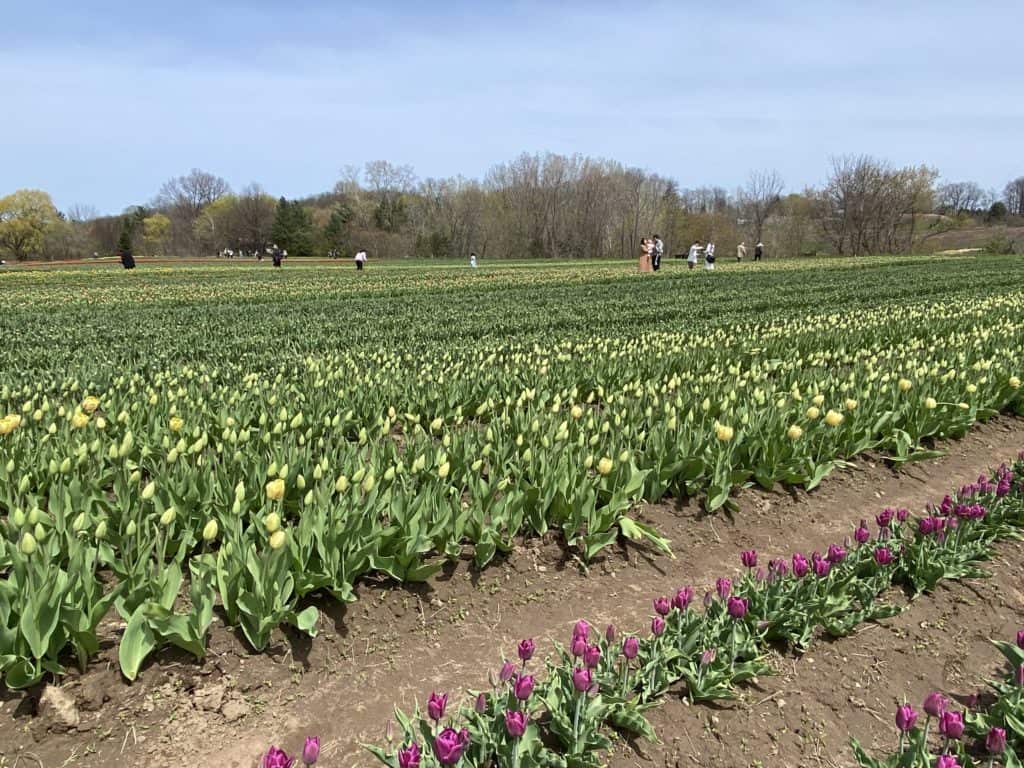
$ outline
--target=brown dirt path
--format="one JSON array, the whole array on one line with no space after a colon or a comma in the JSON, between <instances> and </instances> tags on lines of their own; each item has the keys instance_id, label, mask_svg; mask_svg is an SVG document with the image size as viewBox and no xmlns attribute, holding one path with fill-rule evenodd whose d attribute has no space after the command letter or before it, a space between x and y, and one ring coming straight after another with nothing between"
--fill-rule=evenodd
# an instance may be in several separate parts
<instances>
[{"instance_id":1,"label":"brown dirt path","mask_svg":"<svg viewBox=\"0 0 1024 768\"><path fill-rule=\"evenodd\" d=\"M63 688L77 701L81 720L73 733L45 733L55 724L31 717L36 701L21 694L0 693L0 756L28 749L48 766L71 765L169 765L197 757L218 766L251 767L269 743L281 743L293 751L306 733L322 735L324 765L371 765L372 758L358 745L381 740L393 704L409 710L433 690L462 694L464 688L481 686L522 637L536 637L541 654L550 650L552 639L564 641L574 620L584 617L599 624L611 621L630 629L645 626L651 613L650 598L689 583L701 588L739 569L738 551L756 547L765 558L824 547L844 538L861 517L870 517L885 505L919 509L1024 448L1024 419L1004 417L980 427L961 440L947 445L948 456L896 470L866 461L832 476L813 494L745 491L738 498L740 509L734 519L698 516L698 505L647 507L643 516L673 541L675 561L631 547L614 551L585 571L554 542L534 542L479 575L461 563L425 585L364 584L358 589L360 601L349 606L325 605L321 636L312 641L281 636L269 655L254 655L232 634L215 624L208 661L198 666L188 658L164 654L130 687L121 682L116 667L116 627L111 628L107 663L95 662L84 677L67 680ZM614 761L711 765L687 760L681 746L673 753L667 747L616 757ZM828 696L833 686L812 675L807 696ZM687 727L696 740L695 718L707 717L713 710L697 707ZM732 727L737 741L753 743L736 719Z\"/></svg>"}]
</instances>

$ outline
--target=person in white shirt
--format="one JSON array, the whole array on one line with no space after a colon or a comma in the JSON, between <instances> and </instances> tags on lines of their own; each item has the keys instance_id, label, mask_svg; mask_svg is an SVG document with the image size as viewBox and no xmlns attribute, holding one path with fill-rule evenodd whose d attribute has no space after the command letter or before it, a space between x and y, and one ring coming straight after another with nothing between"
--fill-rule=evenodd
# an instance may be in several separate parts
<instances>
[{"instance_id":1,"label":"person in white shirt","mask_svg":"<svg viewBox=\"0 0 1024 768\"><path fill-rule=\"evenodd\" d=\"M360 249L355 255L355 262L357 271L361 272L363 270L365 262L367 261L367 255L364 249Z\"/></svg>"},{"instance_id":2,"label":"person in white shirt","mask_svg":"<svg viewBox=\"0 0 1024 768\"><path fill-rule=\"evenodd\" d=\"M705 247L705 270L714 270L715 258L715 245L713 242L709 241Z\"/></svg>"},{"instance_id":3,"label":"person in white shirt","mask_svg":"<svg viewBox=\"0 0 1024 768\"><path fill-rule=\"evenodd\" d=\"M747 253L747 249L745 245L745 242L741 242L737 247L737 261L740 262L744 259Z\"/></svg>"},{"instance_id":4,"label":"person in white shirt","mask_svg":"<svg viewBox=\"0 0 1024 768\"><path fill-rule=\"evenodd\" d=\"M698 241L694 241L689 248L687 261L689 269L694 269L698 262L700 247Z\"/></svg>"}]
</instances>

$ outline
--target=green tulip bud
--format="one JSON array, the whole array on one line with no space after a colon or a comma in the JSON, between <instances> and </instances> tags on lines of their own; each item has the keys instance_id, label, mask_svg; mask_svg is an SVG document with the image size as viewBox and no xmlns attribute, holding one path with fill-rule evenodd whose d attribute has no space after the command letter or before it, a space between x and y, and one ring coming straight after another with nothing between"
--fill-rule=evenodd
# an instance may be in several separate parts
<instances>
[{"instance_id":1,"label":"green tulip bud","mask_svg":"<svg viewBox=\"0 0 1024 768\"><path fill-rule=\"evenodd\" d=\"M137 525L135 521L131 520L126 528L125 533L126 537L131 537L137 534Z\"/></svg>"},{"instance_id":2,"label":"green tulip bud","mask_svg":"<svg viewBox=\"0 0 1024 768\"><path fill-rule=\"evenodd\" d=\"M100 521L95 530L95 538L101 541L106 539L107 531L107 522L105 519Z\"/></svg>"},{"instance_id":3,"label":"green tulip bud","mask_svg":"<svg viewBox=\"0 0 1024 768\"><path fill-rule=\"evenodd\" d=\"M154 481L150 481L144 488L141 494L142 500L147 501L151 500L155 493L156 489L156 485Z\"/></svg>"},{"instance_id":4,"label":"green tulip bud","mask_svg":"<svg viewBox=\"0 0 1024 768\"><path fill-rule=\"evenodd\" d=\"M35 553L37 546L37 542L31 533L25 532L22 537L19 544L19 548L23 555L30 556Z\"/></svg>"},{"instance_id":5,"label":"green tulip bud","mask_svg":"<svg viewBox=\"0 0 1024 768\"><path fill-rule=\"evenodd\" d=\"M203 528L202 535L203 540L208 543L216 539L218 534L219 529L217 521L214 519L210 519Z\"/></svg>"},{"instance_id":6,"label":"green tulip bud","mask_svg":"<svg viewBox=\"0 0 1024 768\"><path fill-rule=\"evenodd\" d=\"M171 526L176 516L176 508L172 506L163 512L160 518L160 524L165 527Z\"/></svg>"}]
</instances>

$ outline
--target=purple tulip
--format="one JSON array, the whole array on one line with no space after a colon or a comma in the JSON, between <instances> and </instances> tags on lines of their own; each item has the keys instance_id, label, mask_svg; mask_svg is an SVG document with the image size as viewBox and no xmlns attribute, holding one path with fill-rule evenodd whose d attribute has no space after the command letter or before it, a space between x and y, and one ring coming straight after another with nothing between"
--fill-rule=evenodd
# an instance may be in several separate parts
<instances>
[{"instance_id":1,"label":"purple tulip","mask_svg":"<svg viewBox=\"0 0 1024 768\"><path fill-rule=\"evenodd\" d=\"M964 729L964 724L962 714L956 711L944 711L939 719L939 732L943 735L950 739L958 739L962 736Z\"/></svg>"},{"instance_id":2,"label":"purple tulip","mask_svg":"<svg viewBox=\"0 0 1024 768\"><path fill-rule=\"evenodd\" d=\"M932 517L927 517L919 519L918 526L919 533L923 536L927 536L935 533L936 529L936 525L935 524L936 518Z\"/></svg>"},{"instance_id":3,"label":"purple tulip","mask_svg":"<svg viewBox=\"0 0 1024 768\"><path fill-rule=\"evenodd\" d=\"M987 734L985 743L987 751L991 754L1002 754L1006 748L1006 732L1003 728L993 727Z\"/></svg>"},{"instance_id":4,"label":"purple tulip","mask_svg":"<svg viewBox=\"0 0 1024 768\"><path fill-rule=\"evenodd\" d=\"M639 640L634 636L630 636L625 639L622 648L622 652L627 660L632 660L638 655L639 647Z\"/></svg>"},{"instance_id":5,"label":"purple tulip","mask_svg":"<svg viewBox=\"0 0 1024 768\"><path fill-rule=\"evenodd\" d=\"M527 717L525 713L521 711L506 710L505 715L505 722L508 735L514 738L521 738L525 732L527 724Z\"/></svg>"},{"instance_id":6,"label":"purple tulip","mask_svg":"<svg viewBox=\"0 0 1024 768\"><path fill-rule=\"evenodd\" d=\"M1022 629L1017 631L1016 642L1018 647L1024 650L1024 629Z\"/></svg>"},{"instance_id":7,"label":"purple tulip","mask_svg":"<svg viewBox=\"0 0 1024 768\"><path fill-rule=\"evenodd\" d=\"M517 667L510 661L505 661L500 671L499 676L499 682L506 683L513 678Z\"/></svg>"},{"instance_id":8,"label":"purple tulip","mask_svg":"<svg viewBox=\"0 0 1024 768\"><path fill-rule=\"evenodd\" d=\"M577 667L572 671L572 679L574 687L578 692L583 693L589 690L592 684L592 675L589 669Z\"/></svg>"},{"instance_id":9,"label":"purple tulip","mask_svg":"<svg viewBox=\"0 0 1024 768\"><path fill-rule=\"evenodd\" d=\"M616 636L616 629L613 624L609 624L606 629L605 637L606 641L609 645L615 642Z\"/></svg>"},{"instance_id":10,"label":"purple tulip","mask_svg":"<svg viewBox=\"0 0 1024 768\"><path fill-rule=\"evenodd\" d=\"M726 600L731 593L732 584L730 579L724 577L716 579L716 590L718 595L721 600Z\"/></svg>"},{"instance_id":11,"label":"purple tulip","mask_svg":"<svg viewBox=\"0 0 1024 768\"><path fill-rule=\"evenodd\" d=\"M901 523L905 522L909 516L909 510L906 508L899 508L896 512L896 519Z\"/></svg>"},{"instance_id":12,"label":"purple tulip","mask_svg":"<svg viewBox=\"0 0 1024 768\"><path fill-rule=\"evenodd\" d=\"M748 550L746 551L742 551L740 557L742 565L749 569L757 566L758 558L758 554L756 550Z\"/></svg>"},{"instance_id":13,"label":"purple tulip","mask_svg":"<svg viewBox=\"0 0 1024 768\"><path fill-rule=\"evenodd\" d=\"M275 746L271 746L263 757L262 764L262 768L290 768L295 763L294 759L289 757L285 751Z\"/></svg>"},{"instance_id":14,"label":"purple tulip","mask_svg":"<svg viewBox=\"0 0 1024 768\"><path fill-rule=\"evenodd\" d=\"M575 623L573 630L573 638L575 639L581 637L585 640L589 637L590 627L587 621L583 620L580 620Z\"/></svg>"},{"instance_id":15,"label":"purple tulip","mask_svg":"<svg viewBox=\"0 0 1024 768\"><path fill-rule=\"evenodd\" d=\"M455 765L461 758L470 740L470 736L468 730L464 728L458 732L449 726L439 733L434 740L434 752L439 762L443 765Z\"/></svg>"},{"instance_id":16,"label":"purple tulip","mask_svg":"<svg viewBox=\"0 0 1024 768\"><path fill-rule=\"evenodd\" d=\"M534 689L535 681L533 675L521 675L517 677L513 686L514 695L519 701L524 701L530 698Z\"/></svg>"},{"instance_id":17,"label":"purple tulip","mask_svg":"<svg viewBox=\"0 0 1024 768\"><path fill-rule=\"evenodd\" d=\"M1017 685L1024 687L1024 665L1020 665L1017 669L1015 673L1015 681Z\"/></svg>"},{"instance_id":18,"label":"purple tulip","mask_svg":"<svg viewBox=\"0 0 1024 768\"><path fill-rule=\"evenodd\" d=\"M766 579L766 574L763 568L758 568L755 574L755 580L759 582L764 582Z\"/></svg>"},{"instance_id":19,"label":"purple tulip","mask_svg":"<svg viewBox=\"0 0 1024 768\"><path fill-rule=\"evenodd\" d=\"M318 736L305 737L304 747L302 755L302 761L307 768L315 764L319 758L320 752L320 740Z\"/></svg>"},{"instance_id":20,"label":"purple tulip","mask_svg":"<svg viewBox=\"0 0 1024 768\"><path fill-rule=\"evenodd\" d=\"M436 692L432 692L428 700L427 709L429 718L436 723L440 721L444 716L449 697L447 693L439 696Z\"/></svg>"},{"instance_id":21,"label":"purple tulip","mask_svg":"<svg viewBox=\"0 0 1024 768\"><path fill-rule=\"evenodd\" d=\"M523 663L528 662L533 657L535 650L535 643L533 639L523 639L518 646L518 656Z\"/></svg>"},{"instance_id":22,"label":"purple tulip","mask_svg":"<svg viewBox=\"0 0 1024 768\"><path fill-rule=\"evenodd\" d=\"M829 574L831 566L828 560L822 559L814 561L814 568L816 575L820 578L825 578Z\"/></svg>"},{"instance_id":23,"label":"purple tulip","mask_svg":"<svg viewBox=\"0 0 1024 768\"><path fill-rule=\"evenodd\" d=\"M878 566L883 567L890 565L894 559L891 552L887 547L877 547L874 552L874 560Z\"/></svg>"},{"instance_id":24,"label":"purple tulip","mask_svg":"<svg viewBox=\"0 0 1024 768\"><path fill-rule=\"evenodd\" d=\"M688 608L694 595L694 591L692 587L688 586L678 590L673 598L672 605L681 612L685 612Z\"/></svg>"},{"instance_id":25,"label":"purple tulip","mask_svg":"<svg viewBox=\"0 0 1024 768\"><path fill-rule=\"evenodd\" d=\"M572 643L571 650L572 655L577 658L582 657L588 646L586 637L575 637Z\"/></svg>"},{"instance_id":26,"label":"purple tulip","mask_svg":"<svg viewBox=\"0 0 1024 768\"><path fill-rule=\"evenodd\" d=\"M748 609L748 600L743 598L733 597L732 596L728 598L727 610L730 616L735 619L739 620L746 616Z\"/></svg>"},{"instance_id":27,"label":"purple tulip","mask_svg":"<svg viewBox=\"0 0 1024 768\"><path fill-rule=\"evenodd\" d=\"M664 620L659 616L655 616L652 620L651 627L651 631L654 636L661 636L665 631L666 626Z\"/></svg>"},{"instance_id":28,"label":"purple tulip","mask_svg":"<svg viewBox=\"0 0 1024 768\"><path fill-rule=\"evenodd\" d=\"M923 705L924 711L931 717L940 717L945 710L946 704L945 698L938 692L931 692L925 699Z\"/></svg>"},{"instance_id":29,"label":"purple tulip","mask_svg":"<svg viewBox=\"0 0 1024 768\"><path fill-rule=\"evenodd\" d=\"M786 576L789 570L787 563L781 559L774 559L769 562L769 569L770 573L774 573L781 577Z\"/></svg>"},{"instance_id":30,"label":"purple tulip","mask_svg":"<svg viewBox=\"0 0 1024 768\"><path fill-rule=\"evenodd\" d=\"M714 647L710 647L703 652L701 656L700 663L701 666L706 667L715 662L717 654L717 649Z\"/></svg>"},{"instance_id":31,"label":"purple tulip","mask_svg":"<svg viewBox=\"0 0 1024 768\"><path fill-rule=\"evenodd\" d=\"M827 560L831 565L835 565L843 561L847 554L846 550L842 547L834 544L829 546L827 553Z\"/></svg>"},{"instance_id":32,"label":"purple tulip","mask_svg":"<svg viewBox=\"0 0 1024 768\"><path fill-rule=\"evenodd\" d=\"M870 532L866 525L866 521L862 520L859 526L855 529L854 536L855 541L859 544L865 544L870 538Z\"/></svg>"},{"instance_id":33,"label":"purple tulip","mask_svg":"<svg viewBox=\"0 0 1024 768\"><path fill-rule=\"evenodd\" d=\"M956 758L950 754L945 754L938 757L935 768L962 768Z\"/></svg>"},{"instance_id":34,"label":"purple tulip","mask_svg":"<svg viewBox=\"0 0 1024 768\"><path fill-rule=\"evenodd\" d=\"M896 717L896 724L899 730L904 733L911 731L914 727L918 718L918 713L909 705L905 704L897 708Z\"/></svg>"},{"instance_id":35,"label":"purple tulip","mask_svg":"<svg viewBox=\"0 0 1024 768\"><path fill-rule=\"evenodd\" d=\"M653 602L655 612L660 616L667 616L671 609L671 604L668 598L664 597L658 597Z\"/></svg>"},{"instance_id":36,"label":"purple tulip","mask_svg":"<svg viewBox=\"0 0 1024 768\"><path fill-rule=\"evenodd\" d=\"M879 528L887 528L891 525L895 512L890 508L885 508L880 514L876 515L876 522Z\"/></svg>"},{"instance_id":37,"label":"purple tulip","mask_svg":"<svg viewBox=\"0 0 1024 768\"><path fill-rule=\"evenodd\" d=\"M794 575L798 578L802 578L807 574L809 566L805 557L801 553L797 553L792 556L792 568Z\"/></svg>"},{"instance_id":38,"label":"purple tulip","mask_svg":"<svg viewBox=\"0 0 1024 768\"><path fill-rule=\"evenodd\" d=\"M399 768L419 768L422 753L418 742L414 742L398 751L398 760Z\"/></svg>"},{"instance_id":39,"label":"purple tulip","mask_svg":"<svg viewBox=\"0 0 1024 768\"><path fill-rule=\"evenodd\" d=\"M590 645L586 650L583 656L584 663L587 667L592 669L597 667L601 658L601 648L597 645Z\"/></svg>"},{"instance_id":40,"label":"purple tulip","mask_svg":"<svg viewBox=\"0 0 1024 768\"><path fill-rule=\"evenodd\" d=\"M481 691L476 698L474 705L474 711L479 714L484 714L487 710L487 694Z\"/></svg>"}]
</instances>

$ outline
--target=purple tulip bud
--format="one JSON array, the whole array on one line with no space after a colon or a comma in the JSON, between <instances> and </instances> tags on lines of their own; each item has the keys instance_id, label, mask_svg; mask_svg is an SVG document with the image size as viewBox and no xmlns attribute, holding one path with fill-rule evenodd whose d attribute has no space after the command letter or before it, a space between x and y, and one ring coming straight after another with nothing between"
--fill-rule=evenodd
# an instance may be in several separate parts
<instances>
[{"instance_id":1,"label":"purple tulip bud","mask_svg":"<svg viewBox=\"0 0 1024 768\"><path fill-rule=\"evenodd\" d=\"M701 656L700 662L700 666L707 667L715 661L717 654L717 649L714 647L710 647L703 652Z\"/></svg>"},{"instance_id":2,"label":"purple tulip bud","mask_svg":"<svg viewBox=\"0 0 1024 768\"><path fill-rule=\"evenodd\" d=\"M639 640L634 636L630 636L625 639L622 648L622 652L627 660L632 660L638 655L639 647Z\"/></svg>"},{"instance_id":3,"label":"purple tulip bud","mask_svg":"<svg viewBox=\"0 0 1024 768\"><path fill-rule=\"evenodd\" d=\"M653 602L655 612L660 616L667 616L671 609L671 604L667 597L658 597Z\"/></svg>"},{"instance_id":4,"label":"purple tulip bud","mask_svg":"<svg viewBox=\"0 0 1024 768\"><path fill-rule=\"evenodd\" d=\"M601 648L597 645L590 645L586 650L583 656L584 663L587 667L592 669L597 667L601 658Z\"/></svg>"},{"instance_id":5,"label":"purple tulip bud","mask_svg":"<svg viewBox=\"0 0 1024 768\"><path fill-rule=\"evenodd\" d=\"M877 547L874 552L874 560L878 566L883 567L890 565L893 559L891 551L885 547Z\"/></svg>"},{"instance_id":6,"label":"purple tulip bud","mask_svg":"<svg viewBox=\"0 0 1024 768\"><path fill-rule=\"evenodd\" d=\"M960 764L954 756L950 754L945 754L938 757L935 768L962 768Z\"/></svg>"},{"instance_id":7,"label":"purple tulip bud","mask_svg":"<svg viewBox=\"0 0 1024 768\"><path fill-rule=\"evenodd\" d=\"M673 598L672 605L681 612L685 612L688 608L692 600L694 593L693 587L688 586L678 590Z\"/></svg>"},{"instance_id":8,"label":"purple tulip bud","mask_svg":"<svg viewBox=\"0 0 1024 768\"><path fill-rule=\"evenodd\" d=\"M577 667L572 671L572 679L574 687L577 691L583 693L589 690L592 684L592 675L589 669Z\"/></svg>"},{"instance_id":9,"label":"purple tulip bud","mask_svg":"<svg viewBox=\"0 0 1024 768\"><path fill-rule=\"evenodd\" d=\"M721 600L725 600L731 593L732 584L730 579L723 577L716 580L716 590L718 595Z\"/></svg>"},{"instance_id":10,"label":"purple tulip bud","mask_svg":"<svg viewBox=\"0 0 1024 768\"><path fill-rule=\"evenodd\" d=\"M905 522L909 516L909 510L906 508L899 508L896 512L896 519L901 523Z\"/></svg>"},{"instance_id":11,"label":"purple tulip bud","mask_svg":"<svg viewBox=\"0 0 1024 768\"><path fill-rule=\"evenodd\" d=\"M535 643L533 639L523 639L518 646L518 656L523 663L528 662L533 657L535 650Z\"/></svg>"},{"instance_id":12,"label":"purple tulip bud","mask_svg":"<svg viewBox=\"0 0 1024 768\"><path fill-rule=\"evenodd\" d=\"M730 616L735 619L741 619L746 616L748 609L748 600L743 598L733 597L732 596L728 598L727 609Z\"/></svg>"},{"instance_id":13,"label":"purple tulip bud","mask_svg":"<svg viewBox=\"0 0 1024 768\"><path fill-rule=\"evenodd\" d=\"M573 630L573 638L575 639L581 637L585 640L589 637L590 627L587 621L583 620L580 620L575 623Z\"/></svg>"},{"instance_id":14,"label":"purple tulip bud","mask_svg":"<svg viewBox=\"0 0 1024 768\"><path fill-rule=\"evenodd\" d=\"M994 755L1001 754L1006 750L1006 732L1003 728L992 727L985 738L986 749L989 753Z\"/></svg>"},{"instance_id":15,"label":"purple tulip bud","mask_svg":"<svg viewBox=\"0 0 1024 768\"><path fill-rule=\"evenodd\" d=\"M831 565L835 565L841 562L845 559L847 553L843 547L834 544L829 546L826 559Z\"/></svg>"},{"instance_id":16,"label":"purple tulip bud","mask_svg":"<svg viewBox=\"0 0 1024 768\"><path fill-rule=\"evenodd\" d=\"M665 621L660 616L656 616L652 619L651 626L651 631L654 636L661 636L665 631Z\"/></svg>"},{"instance_id":17,"label":"purple tulip bud","mask_svg":"<svg viewBox=\"0 0 1024 768\"><path fill-rule=\"evenodd\" d=\"M613 624L609 624L606 629L605 637L606 641L609 645L614 643L616 638L616 629Z\"/></svg>"},{"instance_id":18,"label":"purple tulip bud","mask_svg":"<svg viewBox=\"0 0 1024 768\"><path fill-rule=\"evenodd\" d=\"M801 553L797 553L792 556L792 568L794 575L798 578L802 578L807 574L809 566L805 557Z\"/></svg>"},{"instance_id":19,"label":"purple tulip bud","mask_svg":"<svg viewBox=\"0 0 1024 768\"><path fill-rule=\"evenodd\" d=\"M854 536L855 541L859 544L865 544L870 538L870 532L866 525L866 521L862 520L859 526L855 529Z\"/></svg>"},{"instance_id":20,"label":"purple tulip bud","mask_svg":"<svg viewBox=\"0 0 1024 768\"><path fill-rule=\"evenodd\" d=\"M398 751L398 760L399 768L419 768L422 752L418 743L414 742Z\"/></svg>"},{"instance_id":21,"label":"purple tulip bud","mask_svg":"<svg viewBox=\"0 0 1024 768\"><path fill-rule=\"evenodd\" d=\"M748 550L746 551L742 551L740 556L741 564L748 569L756 567L758 560L758 554L756 550Z\"/></svg>"},{"instance_id":22,"label":"purple tulip bud","mask_svg":"<svg viewBox=\"0 0 1024 768\"><path fill-rule=\"evenodd\" d=\"M896 717L896 724L899 730L905 733L911 731L914 727L918 718L918 713L909 705L905 704L897 708Z\"/></svg>"},{"instance_id":23,"label":"purple tulip bud","mask_svg":"<svg viewBox=\"0 0 1024 768\"><path fill-rule=\"evenodd\" d=\"M1017 631L1016 642L1018 647L1024 650L1024 629L1022 629Z\"/></svg>"},{"instance_id":24,"label":"purple tulip bud","mask_svg":"<svg viewBox=\"0 0 1024 768\"><path fill-rule=\"evenodd\" d=\"M318 736L305 737L305 739L302 757L302 761L307 768L314 765L318 760L320 753L320 740Z\"/></svg>"},{"instance_id":25,"label":"purple tulip bud","mask_svg":"<svg viewBox=\"0 0 1024 768\"><path fill-rule=\"evenodd\" d=\"M876 523L881 528L886 528L890 526L895 513L891 508L885 508L880 514L876 515Z\"/></svg>"},{"instance_id":26,"label":"purple tulip bud","mask_svg":"<svg viewBox=\"0 0 1024 768\"><path fill-rule=\"evenodd\" d=\"M577 658L581 657L585 652L588 645L585 637L576 637L573 641L571 648L572 655Z\"/></svg>"},{"instance_id":27,"label":"purple tulip bud","mask_svg":"<svg viewBox=\"0 0 1024 768\"><path fill-rule=\"evenodd\" d=\"M964 724L962 714L956 711L944 711L939 719L939 730L941 734L951 739L958 739L962 736L964 729Z\"/></svg>"},{"instance_id":28,"label":"purple tulip bud","mask_svg":"<svg viewBox=\"0 0 1024 768\"><path fill-rule=\"evenodd\" d=\"M505 719L506 729L509 735L514 738L521 738L525 732L527 723L527 717L525 713L521 711L506 710L505 715Z\"/></svg>"},{"instance_id":29,"label":"purple tulip bud","mask_svg":"<svg viewBox=\"0 0 1024 768\"><path fill-rule=\"evenodd\" d=\"M1017 669L1015 673L1015 681L1017 685L1024 687L1024 665L1020 665Z\"/></svg>"},{"instance_id":30,"label":"purple tulip bud","mask_svg":"<svg viewBox=\"0 0 1024 768\"><path fill-rule=\"evenodd\" d=\"M515 697L521 701L529 699L534 689L535 681L533 676L529 675L521 675L516 678L513 688Z\"/></svg>"},{"instance_id":31,"label":"purple tulip bud","mask_svg":"<svg viewBox=\"0 0 1024 768\"><path fill-rule=\"evenodd\" d=\"M514 675L517 667L510 661L505 661L499 673L499 679L501 683L507 683Z\"/></svg>"},{"instance_id":32,"label":"purple tulip bud","mask_svg":"<svg viewBox=\"0 0 1024 768\"><path fill-rule=\"evenodd\" d=\"M460 760L470 740L470 736L468 730L464 728L458 732L449 726L436 736L434 740L434 751L437 758L440 763L447 766L454 765Z\"/></svg>"},{"instance_id":33,"label":"purple tulip bud","mask_svg":"<svg viewBox=\"0 0 1024 768\"><path fill-rule=\"evenodd\" d=\"M814 567L816 575L820 578L825 578L829 574L831 566L828 560L822 559L814 561Z\"/></svg>"},{"instance_id":34,"label":"purple tulip bud","mask_svg":"<svg viewBox=\"0 0 1024 768\"><path fill-rule=\"evenodd\" d=\"M967 698L965 704L969 710L976 710L979 700L979 695L976 693L971 693Z\"/></svg>"},{"instance_id":35,"label":"purple tulip bud","mask_svg":"<svg viewBox=\"0 0 1024 768\"><path fill-rule=\"evenodd\" d=\"M763 582L766 580L766 576L765 572L763 568L758 568L755 574L755 579L759 582Z\"/></svg>"},{"instance_id":36,"label":"purple tulip bud","mask_svg":"<svg viewBox=\"0 0 1024 768\"><path fill-rule=\"evenodd\" d=\"M487 710L487 694L481 691L476 698L474 705L474 709L476 713L481 714L485 713Z\"/></svg>"},{"instance_id":37,"label":"purple tulip bud","mask_svg":"<svg viewBox=\"0 0 1024 768\"><path fill-rule=\"evenodd\" d=\"M289 757L285 751L275 746L271 746L263 757L262 764L262 768L290 768L295 763L294 759Z\"/></svg>"},{"instance_id":38,"label":"purple tulip bud","mask_svg":"<svg viewBox=\"0 0 1024 768\"><path fill-rule=\"evenodd\" d=\"M440 721L444 716L449 697L447 693L440 695L432 691L428 700L427 709L429 718L436 723Z\"/></svg>"},{"instance_id":39,"label":"purple tulip bud","mask_svg":"<svg viewBox=\"0 0 1024 768\"><path fill-rule=\"evenodd\" d=\"M944 697L938 692L931 692L925 699L923 705L924 711L931 717L939 717L945 711L946 701Z\"/></svg>"},{"instance_id":40,"label":"purple tulip bud","mask_svg":"<svg viewBox=\"0 0 1024 768\"><path fill-rule=\"evenodd\" d=\"M919 533L923 536L934 534L936 530L935 522L936 518L930 517L920 518L918 525Z\"/></svg>"}]
</instances>

